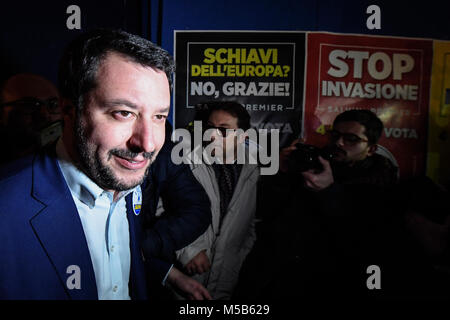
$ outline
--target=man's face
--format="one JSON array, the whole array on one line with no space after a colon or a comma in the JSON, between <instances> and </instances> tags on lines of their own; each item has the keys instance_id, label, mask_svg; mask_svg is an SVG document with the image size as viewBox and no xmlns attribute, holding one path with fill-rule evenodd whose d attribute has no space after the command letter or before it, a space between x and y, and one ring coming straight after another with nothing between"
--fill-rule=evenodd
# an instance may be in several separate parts
<instances>
[{"instance_id":1,"label":"man's face","mask_svg":"<svg viewBox=\"0 0 450 320\"><path fill-rule=\"evenodd\" d=\"M47 128L51 124L58 120L62 120L62 115L61 110L58 104L58 93L56 88L52 83L40 76L31 74L19 74L10 78L5 85L2 92L2 99L5 103L2 113L2 118L5 126L10 134L10 138L14 140L14 144L18 145L29 146L38 143L43 129Z\"/></svg>"},{"instance_id":2,"label":"man's face","mask_svg":"<svg viewBox=\"0 0 450 320\"><path fill-rule=\"evenodd\" d=\"M147 174L147 170L164 143L165 133L165 122L168 114L170 103L170 90L167 76L163 71L157 70L137 64L116 53L109 53L98 68L96 79L97 86L87 95L84 107L75 118L76 144L78 150L72 150L78 158L84 171L101 187L107 190L122 191L132 188L141 183Z\"/></svg>"},{"instance_id":3,"label":"man's face","mask_svg":"<svg viewBox=\"0 0 450 320\"><path fill-rule=\"evenodd\" d=\"M226 157L224 163L231 163L234 161L237 148L238 138L235 131L234 133L232 130L227 130L228 134L221 128L228 129L238 129L238 119L227 112L222 110L218 110L212 112L208 120L208 126L216 128L220 128L213 131L211 138L213 144L221 147L223 151L223 155Z\"/></svg>"},{"instance_id":4,"label":"man's face","mask_svg":"<svg viewBox=\"0 0 450 320\"><path fill-rule=\"evenodd\" d=\"M340 152L338 152L334 159L337 161L342 162L353 163L357 161L363 160L374 153L376 147L369 145L367 136L365 134L365 127L356 121L349 121L347 122L340 122L334 125L331 135L331 143L337 146Z\"/></svg>"}]
</instances>

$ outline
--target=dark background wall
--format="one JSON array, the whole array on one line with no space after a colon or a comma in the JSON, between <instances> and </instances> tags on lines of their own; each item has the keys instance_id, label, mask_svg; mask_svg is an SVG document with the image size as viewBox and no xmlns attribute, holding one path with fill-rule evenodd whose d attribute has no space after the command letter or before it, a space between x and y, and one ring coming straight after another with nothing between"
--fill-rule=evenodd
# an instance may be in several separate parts
<instances>
[{"instance_id":1,"label":"dark background wall","mask_svg":"<svg viewBox=\"0 0 450 320\"><path fill-rule=\"evenodd\" d=\"M0 80L4 80L14 74L24 72L37 73L56 83L57 66L59 58L65 45L80 32L89 29L97 27L120 27L135 33L141 33L142 18L140 1L63 1L3 1L0 8L0 46L1 50L0 63ZM66 20L71 15L66 13L67 7L73 4L79 5L81 12L81 31L69 30L66 26Z\"/></svg>"},{"instance_id":2,"label":"dark background wall","mask_svg":"<svg viewBox=\"0 0 450 320\"><path fill-rule=\"evenodd\" d=\"M172 49L173 39L173 30L290 30L313 31L326 31L335 32L434 38L441 39L450 39L450 25L449 21L450 5L447 1L389 1L345 0L341 1L323 0L304 1L298 0L224 0L209 1L199 0L191 1L172 0L161 1L163 6L162 15L162 45L168 49ZM366 26L366 21L369 15L365 11L370 4L377 4L381 9L381 30L369 30Z\"/></svg>"},{"instance_id":3,"label":"dark background wall","mask_svg":"<svg viewBox=\"0 0 450 320\"><path fill-rule=\"evenodd\" d=\"M98 27L117 27L147 37L173 53L173 30L284 30L323 31L433 38L447 40L450 36L450 24L449 20L450 4L446 1L431 0L418 3L410 1L372 1L348 0L342 1L320 0L307 1L295 0L190 0L111 0L89 1L85 0L37 1L2 1L0 8L0 82L12 75L21 72L37 73L56 82L57 63L65 45L81 31L75 30L67 30L66 21L69 16L66 12L68 6L76 3L81 9L82 31ZM378 4L381 9L381 30L367 30L366 25L366 8L371 4Z\"/></svg>"}]
</instances>

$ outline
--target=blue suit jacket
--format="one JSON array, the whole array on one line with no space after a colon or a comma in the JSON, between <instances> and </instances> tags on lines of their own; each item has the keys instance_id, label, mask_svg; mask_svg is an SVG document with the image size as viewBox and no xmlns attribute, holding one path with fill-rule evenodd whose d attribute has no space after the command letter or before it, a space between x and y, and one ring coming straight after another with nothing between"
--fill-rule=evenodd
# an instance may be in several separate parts
<instances>
[{"instance_id":1,"label":"blue suit jacket","mask_svg":"<svg viewBox=\"0 0 450 320\"><path fill-rule=\"evenodd\" d=\"M2 168L0 174L0 299L98 299L95 276L88 248L80 218L68 187L57 163L54 148L33 156L27 157ZM147 293L144 263L139 245L142 237L140 218L132 212L131 194L126 197L130 236L131 266L129 286L131 299L147 299ZM70 265L79 266L81 273L80 289L69 289L66 282L74 273L67 270Z\"/></svg>"},{"instance_id":2,"label":"blue suit jacket","mask_svg":"<svg viewBox=\"0 0 450 320\"><path fill-rule=\"evenodd\" d=\"M211 208L210 201L202 185L198 182L187 164L174 164L171 160L171 153L175 144L168 137L165 142L156 159L152 164L148 177L147 184L142 185L144 197L143 202L143 210L145 221L147 227L145 239L142 245L144 254L149 257L154 256L165 261L174 262L175 256L175 251L187 246L205 232L211 222ZM160 197L163 199L165 213L160 217L156 217L157 205Z\"/></svg>"}]
</instances>

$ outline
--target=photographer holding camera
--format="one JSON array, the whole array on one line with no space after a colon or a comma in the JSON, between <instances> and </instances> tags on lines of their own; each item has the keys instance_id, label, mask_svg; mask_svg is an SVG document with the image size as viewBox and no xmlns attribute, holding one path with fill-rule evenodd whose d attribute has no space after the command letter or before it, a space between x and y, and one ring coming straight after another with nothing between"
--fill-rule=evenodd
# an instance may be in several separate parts
<instances>
[{"instance_id":1,"label":"photographer holding camera","mask_svg":"<svg viewBox=\"0 0 450 320\"><path fill-rule=\"evenodd\" d=\"M324 190L334 184L369 184L381 186L386 186L396 183L397 177L397 169L390 160L376 152L378 146L377 143L381 135L383 128L382 122L375 114L368 110L349 110L338 115L333 124L333 129L328 132L330 139L330 145L326 148L316 151L318 155L314 160L314 148L310 151L305 145L297 144L290 147L282 154L289 159L281 159L288 162L288 171L301 171L305 182L305 186L316 191ZM310 159L304 155L310 152ZM308 169L310 164L311 170L301 170Z\"/></svg>"},{"instance_id":2,"label":"photographer holding camera","mask_svg":"<svg viewBox=\"0 0 450 320\"><path fill-rule=\"evenodd\" d=\"M366 287L367 267L373 264L386 265L399 258L395 254L399 237L397 217L393 213L393 190L397 180L397 169L389 159L376 153L378 140L383 130L383 124L375 114L367 110L351 110L338 115L333 124L333 130L329 132L330 142L328 146L320 148L295 142L280 152L280 173L275 176L269 176L261 183L258 203L263 226L258 231L258 240L253 251L249 256L243 268L236 297L248 299L266 298L271 299L320 298L348 296L359 297L375 294ZM282 275L289 271L289 280ZM391 276L383 274L387 278Z\"/></svg>"}]
</instances>

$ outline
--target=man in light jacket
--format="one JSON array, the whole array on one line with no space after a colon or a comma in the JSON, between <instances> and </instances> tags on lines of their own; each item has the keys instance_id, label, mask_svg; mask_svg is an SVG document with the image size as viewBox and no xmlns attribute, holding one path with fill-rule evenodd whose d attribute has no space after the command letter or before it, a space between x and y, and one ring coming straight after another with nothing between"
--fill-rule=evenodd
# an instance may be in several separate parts
<instances>
[{"instance_id":1,"label":"man in light jacket","mask_svg":"<svg viewBox=\"0 0 450 320\"><path fill-rule=\"evenodd\" d=\"M260 172L257 164L239 163L237 153L238 147L245 142L245 134L238 134L237 129L248 130L250 126L250 116L243 106L235 102L216 102L208 104L206 129L211 129L211 143L216 149L215 160L213 164L191 164L191 168L194 175L206 191L211 202L212 222L206 232L190 245L177 252L177 257L187 272L206 287L214 299L230 299L237 282L240 268L245 258L250 251L256 239L254 224L256 205L256 187Z\"/></svg>"}]
</instances>

